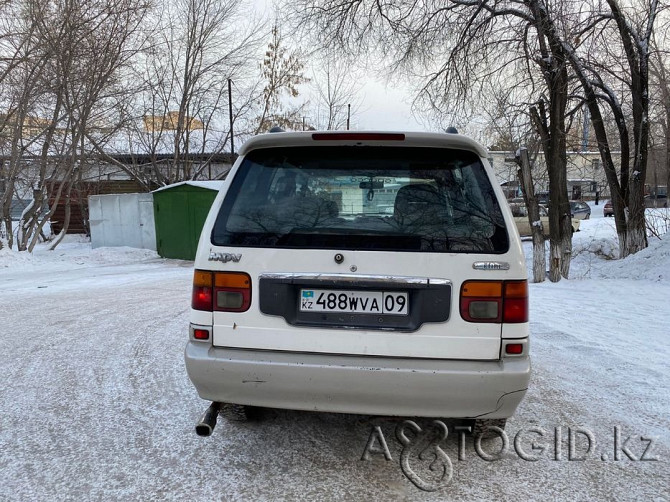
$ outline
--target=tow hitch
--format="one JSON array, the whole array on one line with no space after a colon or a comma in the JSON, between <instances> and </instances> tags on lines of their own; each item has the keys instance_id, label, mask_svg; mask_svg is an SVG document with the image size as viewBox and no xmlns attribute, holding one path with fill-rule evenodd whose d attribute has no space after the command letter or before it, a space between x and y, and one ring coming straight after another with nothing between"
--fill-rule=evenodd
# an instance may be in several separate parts
<instances>
[{"instance_id":1,"label":"tow hitch","mask_svg":"<svg viewBox=\"0 0 670 502\"><path fill-rule=\"evenodd\" d=\"M221 402L212 402L211 404L205 412L196 426L196 432L199 436L206 437L211 435L216 425L219 412L221 408Z\"/></svg>"}]
</instances>

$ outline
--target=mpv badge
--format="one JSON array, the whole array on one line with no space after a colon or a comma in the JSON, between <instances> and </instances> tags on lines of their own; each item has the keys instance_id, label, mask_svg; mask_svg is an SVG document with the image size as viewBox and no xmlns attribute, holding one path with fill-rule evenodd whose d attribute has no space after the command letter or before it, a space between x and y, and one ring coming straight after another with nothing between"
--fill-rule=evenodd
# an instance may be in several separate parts
<instances>
[{"instance_id":1,"label":"mpv badge","mask_svg":"<svg viewBox=\"0 0 670 502\"><path fill-rule=\"evenodd\" d=\"M210 251L208 261L220 261L224 263L233 262L238 263L243 255L239 254L235 254L216 252Z\"/></svg>"},{"instance_id":2,"label":"mpv badge","mask_svg":"<svg viewBox=\"0 0 670 502\"><path fill-rule=\"evenodd\" d=\"M497 270L509 270L511 265L507 262L498 262L490 261L488 262L477 262L473 263L473 269L478 270L494 271Z\"/></svg>"}]
</instances>

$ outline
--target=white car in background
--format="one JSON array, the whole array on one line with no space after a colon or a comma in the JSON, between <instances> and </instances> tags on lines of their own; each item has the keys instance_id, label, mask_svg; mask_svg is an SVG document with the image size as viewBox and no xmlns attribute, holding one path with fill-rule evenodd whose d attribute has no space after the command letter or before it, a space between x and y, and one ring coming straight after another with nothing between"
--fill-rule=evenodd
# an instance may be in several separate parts
<instances>
[{"instance_id":1,"label":"white car in background","mask_svg":"<svg viewBox=\"0 0 670 502\"><path fill-rule=\"evenodd\" d=\"M529 220L527 207L522 203L515 203L513 202L509 204L520 236L525 237L532 235L531 224ZM549 238L550 229L548 211L544 206L539 205L540 221L542 227L542 231L545 238ZM573 233L579 231L580 225L580 220L574 217L570 219Z\"/></svg>"},{"instance_id":2,"label":"white car in background","mask_svg":"<svg viewBox=\"0 0 670 502\"><path fill-rule=\"evenodd\" d=\"M185 356L187 373L202 398L213 402L196 429L200 435L211 435L218 413L243 419L250 406L377 415L471 418L477 432L489 425L503 426L526 394L530 372L527 275L521 243L509 208L488 162L486 149L474 141L458 134L347 132L272 133L254 137L244 145L204 225L195 261L189 335Z\"/></svg>"}]
</instances>

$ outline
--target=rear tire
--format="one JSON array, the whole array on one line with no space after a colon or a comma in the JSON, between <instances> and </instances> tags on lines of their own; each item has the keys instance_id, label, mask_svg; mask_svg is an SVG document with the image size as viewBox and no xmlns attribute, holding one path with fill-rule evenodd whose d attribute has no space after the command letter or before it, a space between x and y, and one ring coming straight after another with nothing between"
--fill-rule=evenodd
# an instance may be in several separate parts
<instances>
[{"instance_id":1,"label":"rear tire","mask_svg":"<svg viewBox=\"0 0 670 502\"><path fill-rule=\"evenodd\" d=\"M475 419L472 435L476 439L480 437L484 440L500 437L497 431L490 429L493 427L498 427L504 431L505 429L507 419L504 418L500 419Z\"/></svg>"}]
</instances>

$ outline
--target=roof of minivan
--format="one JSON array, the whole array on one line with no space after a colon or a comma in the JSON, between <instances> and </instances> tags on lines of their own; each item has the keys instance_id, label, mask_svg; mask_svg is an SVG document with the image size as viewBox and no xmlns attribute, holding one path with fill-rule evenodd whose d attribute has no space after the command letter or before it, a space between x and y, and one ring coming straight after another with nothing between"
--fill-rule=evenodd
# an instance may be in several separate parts
<instances>
[{"instance_id":1,"label":"roof of minivan","mask_svg":"<svg viewBox=\"0 0 670 502\"><path fill-rule=\"evenodd\" d=\"M475 152L482 157L487 157L487 151L485 147L471 138L455 133L403 132L379 131L308 131L306 132L285 132L267 133L255 136L248 140L239 150L239 155L246 155L250 150L276 147L295 146L355 145L378 146L399 146L453 148L469 150Z\"/></svg>"}]
</instances>

